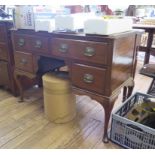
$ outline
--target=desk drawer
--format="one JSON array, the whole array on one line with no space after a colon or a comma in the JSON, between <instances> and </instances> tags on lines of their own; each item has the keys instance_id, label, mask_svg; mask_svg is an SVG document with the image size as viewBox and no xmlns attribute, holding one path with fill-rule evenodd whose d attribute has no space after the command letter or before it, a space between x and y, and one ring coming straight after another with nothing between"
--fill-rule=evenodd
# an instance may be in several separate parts
<instances>
[{"instance_id":1,"label":"desk drawer","mask_svg":"<svg viewBox=\"0 0 155 155\"><path fill-rule=\"evenodd\" d=\"M14 35L14 42L15 50L20 51L24 51L29 49L29 40L30 38L24 35L19 34L15 34L17 35Z\"/></svg>"},{"instance_id":2,"label":"desk drawer","mask_svg":"<svg viewBox=\"0 0 155 155\"><path fill-rule=\"evenodd\" d=\"M101 94L105 94L104 93L106 82L106 69L98 68L99 67L94 67L78 64L73 64L72 67L72 81L73 85L74 85L80 88L87 89L92 91L97 92Z\"/></svg>"},{"instance_id":3,"label":"desk drawer","mask_svg":"<svg viewBox=\"0 0 155 155\"><path fill-rule=\"evenodd\" d=\"M8 60L8 51L6 45L7 44L0 43L0 59L4 60Z\"/></svg>"},{"instance_id":4,"label":"desk drawer","mask_svg":"<svg viewBox=\"0 0 155 155\"><path fill-rule=\"evenodd\" d=\"M0 86L9 85L9 81L8 68L8 63L4 61L0 61Z\"/></svg>"},{"instance_id":5,"label":"desk drawer","mask_svg":"<svg viewBox=\"0 0 155 155\"><path fill-rule=\"evenodd\" d=\"M71 53L73 58L86 61L94 63L102 64L107 65L108 61L108 55L110 54L109 51L109 47L107 43L101 43L89 41L72 41L72 53Z\"/></svg>"},{"instance_id":6,"label":"desk drawer","mask_svg":"<svg viewBox=\"0 0 155 155\"><path fill-rule=\"evenodd\" d=\"M33 51L38 51L43 53L47 53L49 50L49 41L48 37L30 37L29 40L30 46L30 50Z\"/></svg>"},{"instance_id":7,"label":"desk drawer","mask_svg":"<svg viewBox=\"0 0 155 155\"><path fill-rule=\"evenodd\" d=\"M33 57L31 53L16 52L14 54L15 60L15 64L16 68L21 69L21 70L26 71L32 73L34 72L33 63Z\"/></svg>"},{"instance_id":8,"label":"desk drawer","mask_svg":"<svg viewBox=\"0 0 155 155\"><path fill-rule=\"evenodd\" d=\"M6 29L4 24L0 24L0 42L5 42L6 38L7 33L6 35Z\"/></svg>"},{"instance_id":9,"label":"desk drawer","mask_svg":"<svg viewBox=\"0 0 155 155\"><path fill-rule=\"evenodd\" d=\"M71 41L67 39L60 39L56 38L58 39L53 39L52 42L52 54L56 56L60 56L64 57L68 56L66 57L70 56L70 52L72 49L71 45L72 45Z\"/></svg>"},{"instance_id":10,"label":"desk drawer","mask_svg":"<svg viewBox=\"0 0 155 155\"><path fill-rule=\"evenodd\" d=\"M56 38L58 39L53 39L52 44L52 51L53 55L60 56L66 57L65 56L74 58L75 59L81 60L94 63L102 64L107 65L108 61L109 48L108 43L101 43L90 41L77 41L69 39L60 39Z\"/></svg>"}]
</instances>

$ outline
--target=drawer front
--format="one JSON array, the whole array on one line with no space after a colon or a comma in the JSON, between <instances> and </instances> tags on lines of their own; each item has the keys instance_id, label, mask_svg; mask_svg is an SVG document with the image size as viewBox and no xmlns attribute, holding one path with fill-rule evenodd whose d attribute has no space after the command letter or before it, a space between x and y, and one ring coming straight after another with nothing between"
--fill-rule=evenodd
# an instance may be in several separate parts
<instances>
[{"instance_id":1,"label":"drawer front","mask_svg":"<svg viewBox=\"0 0 155 155\"><path fill-rule=\"evenodd\" d=\"M23 35L16 35L18 34L14 35L14 42L15 50L20 51L24 51L29 49L29 43L28 42L29 38L27 36Z\"/></svg>"},{"instance_id":2,"label":"drawer front","mask_svg":"<svg viewBox=\"0 0 155 155\"><path fill-rule=\"evenodd\" d=\"M4 44L0 43L0 59L4 60L8 60L8 51L6 45L7 44Z\"/></svg>"},{"instance_id":3,"label":"drawer front","mask_svg":"<svg viewBox=\"0 0 155 155\"><path fill-rule=\"evenodd\" d=\"M52 54L57 56L70 57L75 58L73 59L81 60L94 63L106 65L108 64L108 54L110 54L109 51L109 47L108 43L101 43L89 41L77 41L69 39L62 39L55 38L52 42Z\"/></svg>"},{"instance_id":4,"label":"drawer front","mask_svg":"<svg viewBox=\"0 0 155 155\"><path fill-rule=\"evenodd\" d=\"M107 65L108 61L108 54L110 54L109 52L109 48L107 47L109 47L107 43L102 43L87 41L72 41L72 45L73 44L71 51L72 49L72 57L76 59L83 60L85 61L94 63Z\"/></svg>"},{"instance_id":5,"label":"drawer front","mask_svg":"<svg viewBox=\"0 0 155 155\"><path fill-rule=\"evenodd\" d=\"M44 53L48 53L49 49L49 42L48 44L49 40L48 37L30 37L29 42L31 52L32 51L38 51Z\"/></svg>"},{"instance_id":6,"label":"drawer front","mask_svg":"<svg viewBox=\"0 0 155 155\"><path fill-rule=\"evenodd\" d=\"M26 71L32 73L34 72L33 65L33 57L31 53L16 52L14 53L15 63L15 67L24 71Z\"/></svg>"},{"instance_id":7,"label":"drawer front","mask_svg":"<svg viewBox=\"0 0 155 155\"><path fill-rule=\"evenodd\" d=\"M52 42L52 55L64 57L68 56L66 57L70 57L71 52L70 54L70 52L72 48L71 45L72 47L71 41L66 39L60 39L56 38L58 39L53 39Z\"/></svg>"},{"instance_id":8,"label":"drawer front","mask_svg":"<svg viewBox=\"0 0 155 155\"><path fill-rule=\"evenodd\" d=\"M9 80L8 67L8 63L4 61L0 61L0 86L10 85L9 84Z\"/></svg>"},{"instance_id":9,"label":"drawer front","mask_svg":"<svg viewBox=\"0 0 155 155\"><path fill-rule=\"evenodd\" d=\"M90 90L94 92L101 93L99 94L104 94L105 87L106 83L106 69L104 69L96 67L87 66L79 64L73 64L72 67L72 81L73 85L77 86L77 87Z\"/></svg>"},{"instance_id":10,"label":"drawer front","mask_svg":"<svg viewBox=\"0 0 155 155\"><path fill-rule=\"evenodd\" d=\"M0 42L5 42L6 38L7 33L6 35L6 29L4 24L0 24Z\"/></svg>"}]
</instances>

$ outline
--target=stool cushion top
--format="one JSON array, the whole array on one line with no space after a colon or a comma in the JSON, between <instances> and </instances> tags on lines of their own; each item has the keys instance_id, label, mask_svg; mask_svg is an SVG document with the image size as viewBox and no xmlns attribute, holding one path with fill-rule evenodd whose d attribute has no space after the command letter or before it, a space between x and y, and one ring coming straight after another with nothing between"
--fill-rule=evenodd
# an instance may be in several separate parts
<instances>
[{"instance_id":1,"label":"stool cushion top","mask_svg":"<svg viewBox=\"0 0 155 155\"><path fill-rule=\"evenodd\" d=\"M70 81L56 76L55 74L50 73L46 73L43 77L43 86L46 88L54 90L63 90L70 89L71 87Z\"/></svg>"}]
</instances>

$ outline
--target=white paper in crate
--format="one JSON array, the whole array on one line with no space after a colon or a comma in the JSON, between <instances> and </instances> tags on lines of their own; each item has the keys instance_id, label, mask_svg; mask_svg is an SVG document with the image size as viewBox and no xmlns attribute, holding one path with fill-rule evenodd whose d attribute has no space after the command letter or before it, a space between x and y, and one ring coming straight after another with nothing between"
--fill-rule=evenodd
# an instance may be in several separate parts
<instances>
[{"instance_id":1,"label":"white paper in crate","mask_svg":"<svg viewBox=\"0 0 155 155\"><path fill-rule=\"evenodd\" d=\"M58 30L67 30L74 31L79 29L83 29L84 27L84 21L88 19L93 16L95 15L91 13L75 13L77 14L65 15L59 15L55 17L55 29Z\"/></svg>"},{"instance_id":2,"label":"white paper in crate","mask_svg":"<svg viewBox=\"0 0 155 155\"><path fill-rule=\"evenodd\" d=\"M89 19L84 22L84 33L89 34L95 34L104 35L108 35L116 33L124 32L127 31L132 30L132 19L105 19L101 17L94 17L96 18Z\"/></svg>"}]
</instances>

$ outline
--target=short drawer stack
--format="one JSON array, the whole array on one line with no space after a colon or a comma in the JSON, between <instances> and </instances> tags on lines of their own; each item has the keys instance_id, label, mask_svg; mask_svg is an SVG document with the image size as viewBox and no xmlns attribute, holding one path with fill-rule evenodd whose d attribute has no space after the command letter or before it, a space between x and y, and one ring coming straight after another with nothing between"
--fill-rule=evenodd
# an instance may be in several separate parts
<instances>
[{"instance_id":1,"label":"short drawer stack","mask_svg":"<svg viewBox=\"0 0 155 155\"><path fill-rule=\"evenodd\" d=\"M60 38L53 38L52 43L51 41L52 49L51 51L54 56L56 56L73 59L72 60L71 67L72 77L71 75L72 84L77 87L91 91L97 93L104 94L105 92L106 86L106 82L105 82L107 74L108 57L108 53L110 53L108 43L104 42L100 43L100 42L91 41L77 40L68 39Z\"/></svg>"},{"instance_id":2,"label":"short drawer stack","mask_svg":"<svg viewBox=\"0 0 155 155\"><path fill-rule=\"evenodd\" d=\"M14 47L15 51L14 52L15 65L16 69L20 70L33 74L35 74L37 70L37 55L48 54L49 50L49 39L47 36L43 36L41 37L36 35L19 34L15 34L13 37Z\"/></svg>"}]
</instances>

